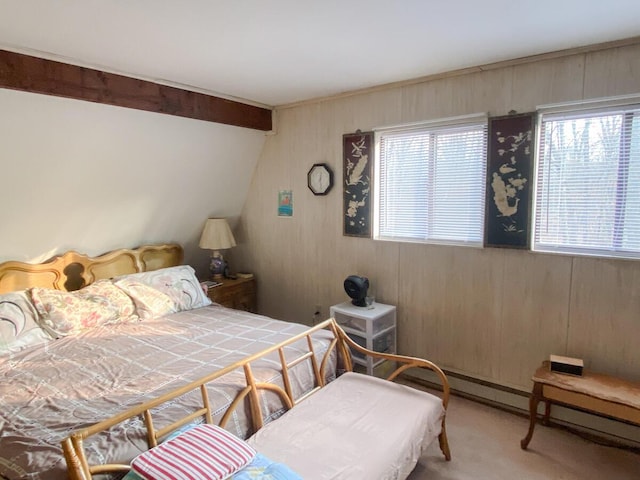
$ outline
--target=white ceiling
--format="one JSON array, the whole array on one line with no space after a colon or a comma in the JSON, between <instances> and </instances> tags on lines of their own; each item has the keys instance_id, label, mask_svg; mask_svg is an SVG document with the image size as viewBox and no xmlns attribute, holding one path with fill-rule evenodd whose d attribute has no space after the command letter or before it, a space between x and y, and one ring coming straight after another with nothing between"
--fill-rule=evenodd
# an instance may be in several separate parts
<instances>
[{"instance_id":1,"label":"white ceiling","mask_svg":"<svg viewBox=\"0 0 640 480\"><path fill-rule=\"evenodd\" d=\"M44 57L265 105L276 106L477 65L640 35L640 0L232 0L0 0L0 48Z\"/></svg>"}]
</instances>

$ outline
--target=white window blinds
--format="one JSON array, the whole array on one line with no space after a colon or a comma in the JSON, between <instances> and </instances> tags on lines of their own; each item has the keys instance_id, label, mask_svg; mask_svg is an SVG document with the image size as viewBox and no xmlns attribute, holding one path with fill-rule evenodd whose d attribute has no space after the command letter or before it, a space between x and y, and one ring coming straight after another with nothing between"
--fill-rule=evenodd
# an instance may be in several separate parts
<instances>
[{"instance_id":1,"label":"white window blinds","mask_svg":"<svg viewBox=\"0 0 640 480\"><path fill-rule=\"evenodd\" d=\"M640 104L603 109L541 114L540 125L533 250L605 256L640 257Z\"/></svg>"},{"instance_id":2,"label":"white window blinds","mask_svg":"<svg viewBox=\"0 0 640 480\"><path fill-rule=\"evenodd\" d=\"M483 241L485 177L486 173L486 117L476 117L471 121L446 125L415 127L377 132L378 150L376 169L376 195L374 233L376 239L388 240L471 245L482 245Z\"/></svg>"}]
</instances>

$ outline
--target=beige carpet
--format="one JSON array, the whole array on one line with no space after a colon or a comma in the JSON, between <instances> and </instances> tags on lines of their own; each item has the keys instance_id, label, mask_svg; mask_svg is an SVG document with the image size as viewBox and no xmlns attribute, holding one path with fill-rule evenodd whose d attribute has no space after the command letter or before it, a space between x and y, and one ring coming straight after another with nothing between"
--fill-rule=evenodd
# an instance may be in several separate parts
<instances>
[{"instance_id":1,"label":"beige carpet","mask_svg":"<svg viewBox=\"0 0 640 480\"><path fill-rule=\"evenodd\" d=\"M452 395L448 412L447 429L452 455L452 462L446 462L435 441L431 446L408 480L522 480L541 480L545 479L564 480L640 480L640 454L628 450L599 445L561 428L537 425L527 451L521 450L520 441L527 432L529 422L526 418Z\"/></svg>"}]
</instances>

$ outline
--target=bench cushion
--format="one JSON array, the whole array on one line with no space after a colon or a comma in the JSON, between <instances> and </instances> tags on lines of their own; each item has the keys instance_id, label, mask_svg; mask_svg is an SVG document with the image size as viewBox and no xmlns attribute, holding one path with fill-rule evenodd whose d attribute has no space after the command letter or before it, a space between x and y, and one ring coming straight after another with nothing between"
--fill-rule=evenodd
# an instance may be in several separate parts
<instances>
[{"instance_id":1,"label":"bench cushion","mask_svg":"<svg viewBox=\"0 0 640 480\"><path fill-rule=\"evenodd\" d=\"M403 479L412 471L425 448L439 435L444 409L440 398L425 392L377 378L356 373L346 373L299 404L279 418L266 425L247 441L258 451L276 461L284 463L306 480L344 478L355 479Z\"/></svg>"}]
</instances>

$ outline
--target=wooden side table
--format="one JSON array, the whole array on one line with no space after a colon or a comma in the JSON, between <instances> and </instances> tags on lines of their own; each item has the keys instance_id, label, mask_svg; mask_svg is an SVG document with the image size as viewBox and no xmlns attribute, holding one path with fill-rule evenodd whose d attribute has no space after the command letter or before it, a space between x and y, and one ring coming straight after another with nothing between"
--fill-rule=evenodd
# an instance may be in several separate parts
<instances>
[{"instance_id":1,"label":"wooden side table","mask_svg":"<svg viewBox=\"0 0 640 480\"><path fill-rule=\"evenodd\" d=\"M626 422L640 426L640 383L632 382L607 375L584 371L583 376L576 376L549 371L549 362L545 361L537 370L532 379L534 384L530 399L530 424L528 432L525 438L521 440L521 448L526 449L532 437L537 418L537 408L540 401L545 402L545 413L543 419L543 424L548 424L552 403Z\"/></svg>"},{"instance_id":2,"label":"wooden side table","mask_svg":"<svg viewBox=\"0 0 640 480\"><path fill-rule=\"evenodd\" d=\"M257 291L255 278L242 278L232 279L224 278L221 285L214 286L208 289L208 297L214 302L230 308L256 313L257 309Z\"/></svg>"}]
</instances>

